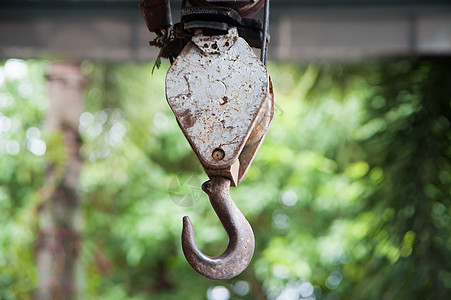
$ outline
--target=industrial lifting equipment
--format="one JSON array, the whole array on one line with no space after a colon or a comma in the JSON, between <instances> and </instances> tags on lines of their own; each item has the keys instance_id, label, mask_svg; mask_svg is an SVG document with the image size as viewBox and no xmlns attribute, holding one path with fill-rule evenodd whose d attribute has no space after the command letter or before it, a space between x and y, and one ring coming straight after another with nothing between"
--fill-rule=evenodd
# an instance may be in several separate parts
<instances>
[{"instance_id":1,"label":"industrial lifting equipment","mask_svg":"<svg viewBox=\"0 0 451 300\"><path fill-rule=\"evenodd\" d=\"M167 58L172 62L166 77L166 97L180 127L209 178L202 186L229 237L229 243L224 253L216 257L210 257L201 252L196 245L193 227L188 216L183 218L182 247L187 261L199 274L212 279L228 279L239 275L248 265L252 258L255 244L253 231L249 223L230 197L229 190L231 186L235 187L243 180L272 122L274 115L274 98L271 80L266 69L266 61L268 40L269 0L187 0L191 5L187 6L186 0L182 1L181 14L181 21L173 26L169 0L145 0L140 7L149 30L158 35L150 44L161 49L159 57ZM264 6L263 22L249 18ZM257 57L251 47L261 49L261 58Z\"/></svg>"}]
</instances>

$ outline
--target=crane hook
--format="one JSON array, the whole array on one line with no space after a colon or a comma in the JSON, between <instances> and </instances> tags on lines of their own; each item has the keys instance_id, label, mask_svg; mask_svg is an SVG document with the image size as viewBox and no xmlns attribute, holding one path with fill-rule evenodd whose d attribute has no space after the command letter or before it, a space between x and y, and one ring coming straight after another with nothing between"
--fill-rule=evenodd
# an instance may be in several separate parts
<instances>
[{"instance_id":1,"label":"crane hook","mask_svg":"<svg viewBox=\"0 0 451 300\"><path fill-rule=\"evenodd\" d=\"M192 224L188 216L183 217L182 245L183 251L186 258L189 263L197 272L206 277L211 279L220 280L233 278L242 272L249 264L253 255L255 244L253 230L249 223L233 201L229 193L231 181L229 179L221 177L215 177L201 185L204 192L208 194L211 204L220 220L228 235L229 241L227 248L221 256L211 257L204 254L198 249Z\"/></svg>"}]
</instances>

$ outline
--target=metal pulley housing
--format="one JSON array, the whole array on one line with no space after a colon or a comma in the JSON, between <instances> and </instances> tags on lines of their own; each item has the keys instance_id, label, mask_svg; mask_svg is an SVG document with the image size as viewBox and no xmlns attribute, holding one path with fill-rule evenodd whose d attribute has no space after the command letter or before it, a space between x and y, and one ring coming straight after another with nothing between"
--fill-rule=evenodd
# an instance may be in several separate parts
<instances>
[{"instance_id":1,"label":"metal pulley housing","mask_svg":"<svg viewBox=\"0 0 451 300\"><path fill-rule=\"evenodd\" d=\"M232 27L227 34L216 36L203 36L201 29L185 47L170 68L166 78L166 98L182 130L209 177L225 177L231 180L233 187L242 181L273 120L274 114L274 99L271 82L265 66L255 54L245 40L238 36L237 28Z\"/></svg>"}]
</instances>

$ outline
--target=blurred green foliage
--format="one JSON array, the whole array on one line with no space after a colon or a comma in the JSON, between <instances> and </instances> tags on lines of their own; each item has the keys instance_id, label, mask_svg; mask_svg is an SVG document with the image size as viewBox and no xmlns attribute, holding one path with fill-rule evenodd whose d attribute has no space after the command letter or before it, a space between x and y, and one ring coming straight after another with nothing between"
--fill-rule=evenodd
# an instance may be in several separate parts
<instances>
[{"instance_id":1,"label":"blurred green foliage","mask_svg":"<svg viewBox=\"0 0 451 300\"><path fill-rule=\"evenodd\" d=\"M81 153L85 161L81 177L83 196L83 299L341 299L451 299L451 75L451 61L445 57L354 64L320 63L303 66L270 64L269 69L274 83L277 107L275 120L244 182L232 191L232 197L253 226L256 238L256 251L250 266L237 278L226 281L214 281L203 278L190 268L182 253L180 240L182 216L189 215L193 222L199 247L211 256L220 254L227 244L227 237L200 186L207 179L179 128L165 100L164 87L165 65L151 77L152 65L83 63L82 67L92 80L86 91L86 111L80 118L80 131L84 144ZM44 61L7 60L0 69L0 299L29 299L38 284L33 250L38 226L38 203L49 182L44 181L46 160L60 160L65 158L58 149L60 142L45 133L46 90L44 74L48 64Z\"/></svg>"}]
</instances>

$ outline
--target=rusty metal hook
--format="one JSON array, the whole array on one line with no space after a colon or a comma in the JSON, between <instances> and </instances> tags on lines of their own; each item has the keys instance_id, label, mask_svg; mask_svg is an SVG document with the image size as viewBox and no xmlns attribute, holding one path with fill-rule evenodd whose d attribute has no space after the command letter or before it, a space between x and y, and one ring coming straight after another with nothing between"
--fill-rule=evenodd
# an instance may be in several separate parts
<instances>
[{"instance_id":1,"label":"rusty metal hook","mask_svg":"<svg viewBox=\"0 0 451 300\"><path fill-rule=\"evenodd\" d=\"M233 201L229 193L231 180L221 177L214 177L202 185L204 192L208 194L211 204L219 218L229 237L229 242L227 248L224 253L216 257L211 257L204 254L199 250L195 241L195 236L192 224L188 216L183 217L182 246L185 257L194 270L207 278L219 280L232 278L238 275L247 267L251 260L253 255L255 244L253 231L249 223Z\"/></svg>"}]
</instances>

